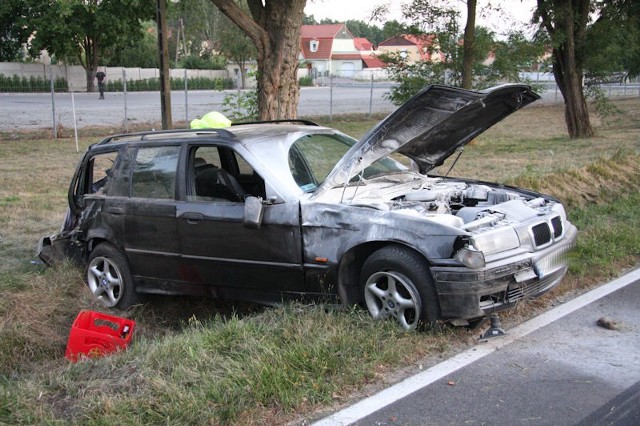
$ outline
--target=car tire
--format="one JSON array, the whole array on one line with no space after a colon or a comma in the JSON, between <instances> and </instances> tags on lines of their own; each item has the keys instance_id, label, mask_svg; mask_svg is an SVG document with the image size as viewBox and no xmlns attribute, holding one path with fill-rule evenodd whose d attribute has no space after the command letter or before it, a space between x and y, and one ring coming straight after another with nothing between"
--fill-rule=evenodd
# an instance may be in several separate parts
<instances>
[{"instance_id":1,"label":"car tire","mask_svg":"<svg viewBox=\"0 0 640 426\"><path fill-rule=\"evenodd\" d=\"M87 268L87 285L92 294L102 306L109 308L125 309L137 303L138 296L135 290L133 280L126 256L119 250L113 246L107 243L100 243L92 252L90 256Z\"/></svg>"},{"instance_id":2,"label":"car tire","mask_svg":"<svg viewBox=\"0 0 640 426\"><path fill-rule=\"evenodd\" d=\"M394 318L402 328L409 330L416 329L421 324L431 328L436 325L439 315L439 307L435 290L431 278L429 268L425 260L415 252L407 248L399 246L386 246L374 252L365 262L362 269L362 289L365 306L374 319Z\"/></svg>"}]
</instances>

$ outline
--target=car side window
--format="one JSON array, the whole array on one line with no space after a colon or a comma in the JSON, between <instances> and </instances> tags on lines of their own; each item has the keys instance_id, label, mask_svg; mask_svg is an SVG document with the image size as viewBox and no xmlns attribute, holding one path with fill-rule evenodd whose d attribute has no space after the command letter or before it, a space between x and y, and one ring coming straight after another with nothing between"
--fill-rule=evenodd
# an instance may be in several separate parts
<instances>
[{"instance_id":1,"label":"car side window","mask_svg":"<svg viewBox=\"0 0 640 426\"><path fill-rule=\"evenodd\" d=\"M132 197L163 199L173 199L175 196L175 180L178 161L180 150L180 146L169 146L167 147L143 147L138 150L134 164L132 176Z\"/></svg>"},{"instance_id":2,"label":"car side window","mask_svg":"<svg viewBox=\"0 0 640 426\"><path fill-rule=\"evenodd\" d=\"M189 157L189 171L187 180L188 186L188 199L193 201L234 202L243 202L245 197L251 195L264 196L264 182L261 177L256 174L251 166L236 152L229 149L216 146L196 146L191 149Z\"/></svg>"},{"instance_id":3,"label":"car side window","mask_svg":"<svg viewBox=\"0 0 640 426\"><path fill-rule=\"evenodd\" d=\"M89 182L88 193L93 193L100 194L106 191L109 182L113 176L113 168L117 156L117 152L110 152L96 155L90 160L88 178Z\"/></svg>"}]
</instances>

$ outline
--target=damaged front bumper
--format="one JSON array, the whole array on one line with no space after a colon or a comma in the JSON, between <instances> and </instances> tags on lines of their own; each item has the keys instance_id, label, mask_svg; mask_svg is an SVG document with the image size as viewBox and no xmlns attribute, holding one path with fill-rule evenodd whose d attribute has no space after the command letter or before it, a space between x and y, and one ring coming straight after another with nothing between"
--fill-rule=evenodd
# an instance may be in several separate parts
<instances>
[{"instance_id":1,"label":"damaged front bumper","mask_svg":"<svg viewBox=\"0 0 640 426\"><path fill-rule=\"evenodd\" d=\"M489 264L485 267L477 270L455 266L433 266L432 272L439 300L442 319L470 319L482 317L494 312L509 309L521 301L538 297L555 287L563 278L567 270L567 253L573 248L577 235L577 229L571 224L562 239L555 244L542 250Z\"/></svg>"}]
</instances>

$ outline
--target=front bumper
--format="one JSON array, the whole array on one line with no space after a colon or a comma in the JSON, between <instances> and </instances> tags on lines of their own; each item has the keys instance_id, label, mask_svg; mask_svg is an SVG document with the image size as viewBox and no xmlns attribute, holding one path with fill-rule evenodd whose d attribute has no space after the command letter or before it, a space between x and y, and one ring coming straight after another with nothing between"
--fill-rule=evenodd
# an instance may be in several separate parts
<instances>
[{"instance_id":1,"label":"front bumper","mask_svg":"<svg viewBox=\"0 0 640 426\"><path fill-rule=\"evenodd\" d=\"M567 253L573 248L577 235L577 230L573 225L569 225L563 238L555 244L538 251L491 263L483 268L475 270L463 267L439 266L432 267L432 273L439 300L442 319L469 319L481 317L491 313L511 308L516 305L519 301L539 297L559 284L567 270Z\"/></svg>"}]
</instances>

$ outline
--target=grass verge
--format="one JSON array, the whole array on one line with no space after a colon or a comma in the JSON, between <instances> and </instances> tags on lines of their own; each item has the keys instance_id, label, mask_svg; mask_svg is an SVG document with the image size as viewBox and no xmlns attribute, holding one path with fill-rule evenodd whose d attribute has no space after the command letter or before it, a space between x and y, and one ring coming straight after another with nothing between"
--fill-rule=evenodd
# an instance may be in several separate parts
<instances>
[{"instance_id":1,"label":"grass verge","mask_svg":"<svg viewBox=\"0 0 640 426\"><path fill-rule=\"evenodd\" d=\"M0 394L0 412L4 421L14 424L61 421L88 424L154 424L161 423L196 424L280 424L289 420L297 413L310 411L350 397L353 392L369 383L377 381L393 370L429 353L441 354L447 349L448 334L426 335L402 332L391 322L373 322L361 309L348 312L328 311L316 306L289 305L247 317L214 318L204 322L193 319L178 333L159 339L139 339L131 349L118 355L71 364L59 365L52 370L22 375L19 381L4 380Z\"/></svg>"},{"instance_id":2,"label":"grass verge","mask_svg":"<svg viewBox=\"0 0 640 426\"><path fill-rule=\"evenodd\" d=\"M69 264L46 270L30 263L37 238L58 228L65 210L66 186L79 156L72 141L13 139L0 141L0 331L0 423L13 424L55 423L91 424L166 423L251 424L280 424L347 402L359 393L393 382L407 372L426 367L472 342L467 330L447 328L434 333L399 333L392 322L372 322L362 310L337 311L318 306L291 305L275 309L182 298L163 298L121 314L137 320L136 338L129 350L109 357L70 364L63 358L69 326L80 309L98 309L82 285L82 274ZM563 122L559 124L557 107L527 108L470 144L451 174L482 178L535 189L557 196L567 205L569 216L580 231L570 270L563 284L546 297L517 307L508 320L517 322L562 297L588 289L639 263L640 154L640 101L622 103L623 117L615 126L599 125L597 138L574 141L564 138ZM353 117L335 120L333 126L359 137L373 124ZM86 137L80 142L83 148L98 138Z\"/></svg>"}]
</instances>

